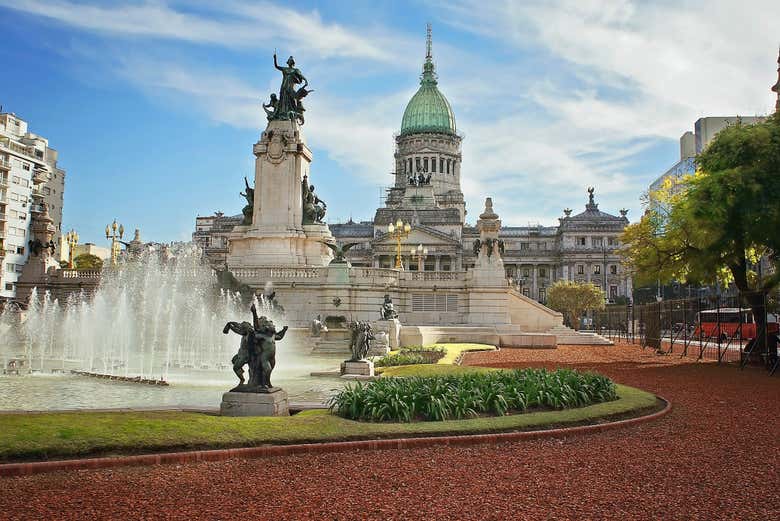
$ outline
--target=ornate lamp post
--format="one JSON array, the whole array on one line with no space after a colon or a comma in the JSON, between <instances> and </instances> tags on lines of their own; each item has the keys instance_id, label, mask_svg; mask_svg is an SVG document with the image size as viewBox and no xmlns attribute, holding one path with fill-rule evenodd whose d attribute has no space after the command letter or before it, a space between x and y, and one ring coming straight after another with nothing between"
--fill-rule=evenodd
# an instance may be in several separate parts
<instances>
[{"instance_id":1,"label":"ornate lamp post","mask_svg":"<svg viewBox=\"0 0 780 521\"><path fill-rule=\"evenodd\" d=\"M403 269L401 258L401 240L409 235L411 228L410 223L405 223L399 218L395 224L391 223L388 226L388 232L392 237L396 239L397 244L396 269Z\"/></svg>"},{"instance_id":2,"label":"ornate lamp post","mask_svg":"<svg viewBox=\"0 0 780 521\"><path fill-rule=\"evenodd\" d=\"M69 247L68 260L68 266L71 270L74 266L73 262L74 256L74 250L79 240L79 235L75 230L71 229L65 236L65 240Z\"/></svg>"},{"instance_id":3,"label":"ornate lamp post","mask_svg":"<svg viewBox=\"0 0 780 521\"><path fill-rule=\"evenodd\" d=\"M418 265L418 271L424 271L424 262L427 257L428 253L428 249L423 247L420 243L417 248L412 248L410 251L412 258L416 258Z\"/></svg>"},{"instance_id":4,"label":"ornate lamp post","mask_svg":"<svg viewBox=\"0 0 780 521\"><path fill-rule=\"evenodd\" d=\"M116 266L120 250L121 250L121 241L124 231L124 225L118 224L115 219L111 225L107 225L105 230L106 238L111 240L111 261L113 266Z\"/></svg>"}]
</instances>

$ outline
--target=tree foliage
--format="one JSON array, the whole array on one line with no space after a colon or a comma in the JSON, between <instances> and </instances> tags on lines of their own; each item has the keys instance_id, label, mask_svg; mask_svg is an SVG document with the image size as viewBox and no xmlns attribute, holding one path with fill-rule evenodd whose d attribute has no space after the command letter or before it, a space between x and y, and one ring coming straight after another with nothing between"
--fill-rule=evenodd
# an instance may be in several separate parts
<instances>
[{"instance_id":1,"label":"tree foliage","mask_svg":"<svg viewBox=\"0 0 780 521\"><path fill-rule=\"evenodd\" d=\"M547 297L547 306L564 314L573 328L577 328L579 324L579 319L586 310L599 310L605 308L605 292L599 287L590 283L563 280L559 280L548 288Z\"/></svg>"},{"instance_id":2,"label":"tree foliage","mask_svg":"<svg viewBox=\"0 0 780 521\"><path fill-rule=\"evenodd\" d=\"M97 256L90 254L82 254L75 257L73 261L75 268L79 270L101 270L103 266L103 260Z\"/></svg>"},{"instance_id":3,"label":"tree foliage","mask_svg":"<svg viewBox=\"0 0 780 521\"><path fill-rule=\"evenodd\" d=\"M697 159L697 173L677 181L669 181L658 191L648 194L648 208L640 221L627 227L622 238L624 260L634 275L637 285L675 280L692 283L733 282L741 292L766 293L780 284L780 272L777 268L780 251L780 132L780 115L776 114L763 122L751 125L736 123L721 131ZM758 260L763 257L769 261L774 273L764 273L760 283L757 274Z\"/></svg>"}]
</instances>

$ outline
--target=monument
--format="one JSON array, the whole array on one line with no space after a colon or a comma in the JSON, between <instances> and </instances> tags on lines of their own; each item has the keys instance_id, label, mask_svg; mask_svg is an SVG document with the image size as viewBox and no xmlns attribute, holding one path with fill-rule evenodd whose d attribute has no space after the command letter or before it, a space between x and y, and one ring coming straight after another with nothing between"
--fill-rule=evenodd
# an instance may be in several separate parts
<instances>
[{"instance_id":1,"label":"monument","mask_svg":"<svg viewBox=\"0 0 780 521\"><path fill-rule=\"evenodd\" d=\"M371 349L371 342L374 338L371 325L368 321L357 321L350 323L349 328L351 332L350 347L351 356L349 360L344 361L341 366L341 373L342 377L374 377L374 366L373 361L366 359Z\"/></svg>"},{"instance_id":2,"label":"monument","mask_svg":"<svg viewBox=\"0 0 780 521\"><path fill-rule=\"evenodd\" d=\"M312 91L307 89L308 81L296 66L293 57L288 58L286 66L280 66L274 54L274 66L283 74L278 96L272 93L270 102L263 105L269 123L253 149L255 157L255 176L253 189L246 181L246 192L241 194L247 201L241 225L235 227L229 237L229 252L226 260L230 269L261 266L326 266L332 258L331 250L323 243L333 241L333 237L323 220L328 206L316 195L311 179L310 166L312 154L306 143L302 127L304 120L302 99Z\"/></svg>"},{"instance_id":3,"label":"monument","mask_svg":"<svg viewBox=\"0 0 780 521\"><path fill-rule=\"evenodd\" d=\"M288 329L287 325L277 332L274 322L264 316L258 316L254 303L250 308L254 322L227 322L222 330L225 335L231 331L242 336L238 352L231 360L234 371L239 380L238 385L223 395L220 411L223 416L280 416L289 414L289 405L287 392L271 384L271 375L276 363L276 341L282 340ZM245 377L244 366L248 367L248 381Z\"/></svg>"}]
</instances>

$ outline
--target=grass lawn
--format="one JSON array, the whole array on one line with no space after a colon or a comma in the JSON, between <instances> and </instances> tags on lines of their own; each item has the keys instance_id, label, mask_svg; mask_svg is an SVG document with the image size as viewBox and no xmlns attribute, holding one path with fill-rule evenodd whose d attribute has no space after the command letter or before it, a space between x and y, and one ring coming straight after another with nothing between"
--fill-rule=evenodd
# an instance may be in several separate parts
<instances>
[{"instance_id":1,"label":"grass lawn","mask_svg":"<svg viewBox=\"0 0 780 521\"><path fill-rule=\"evenodd\" d=\"M619 400L569 410L536 412L507 416L436 422L394 423L369 423L346 420L323 410L305 411L290 417L260 417L238 418L187 412L93 412L10 414L0 414L0 461L20 461L103 455L132 454L179 450L347 440L525 430L531 430L554 425L576 424L656 407L655 395L634 388L618 385ZM441 366L429 365L391 369L442 372ZM451 371L469 371L486 369L444 366Z\"/></svg>"}]
</instances>

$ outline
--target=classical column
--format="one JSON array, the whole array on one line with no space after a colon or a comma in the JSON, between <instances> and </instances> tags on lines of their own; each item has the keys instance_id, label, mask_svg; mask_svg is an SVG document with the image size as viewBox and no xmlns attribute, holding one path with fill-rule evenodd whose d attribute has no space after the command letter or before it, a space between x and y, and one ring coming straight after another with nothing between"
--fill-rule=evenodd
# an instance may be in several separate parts
<instances>
[{"instance_id":1,"label":"classical column","mask_svg":"<svg viewBox=\"0 0 780 521\"><path fill-rule=\"evenodd\" d=\"M538 297L538 265L534 264L532 268L533 277L532 294L532 298L537 299Z\"/></svg>"},{"instance_id":2,"label":"classical column","mask_svg":"<svg viewBox=\"0 0 780 521\"><path fill-rule=\"evenodd\" d=\"M440 271L440 257L441 256L437 255L435 256L434 257L434 263L435 261L434 270L436 271Z\"/></svg>"}]
</instances>

